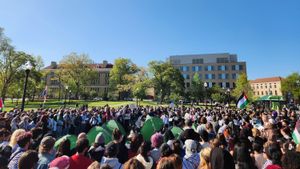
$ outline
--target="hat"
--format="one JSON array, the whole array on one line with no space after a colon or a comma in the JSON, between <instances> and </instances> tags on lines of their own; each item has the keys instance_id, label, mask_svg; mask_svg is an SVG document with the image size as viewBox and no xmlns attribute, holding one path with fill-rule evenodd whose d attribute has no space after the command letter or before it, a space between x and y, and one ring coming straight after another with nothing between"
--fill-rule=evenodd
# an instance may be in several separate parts
<instances>
[{"instance_id":1,"label":"hat","mask_svg":"<svg viewBox=\"0 0 300 169\"><path fill-rule=\"evenodd\" d=\"M99 133L98 133L95 139L95 143L102 144L106 143L105 142L105 139L102 132L101 132Z\"/></svg>"},{"instance_id":2,"label":"hat","mask_svg":"<svg viewBox=\"0 0 300 169\"><path fill-rule=\"evenodd\" d=\"M152 147L159 147L163 142L163 137L160 133L156 133L152 135L151 138L151 143Z\"/></svg>"},{"instance_id":3,"label":"hat","mask_svg":"<svg viewBox=\"0 0 300 169\"><path fill-rule=\"evenodd\" d=\"M186 155L189 156L190 156L197 152L197 145L195 141L191 139L187 139L185 142L185 147Z\"/></svg>"},{"instance_id":4,"label":"hat","mask_svg":"<svg viewBox=\"0 0 300 169\"><path fill-rule=\"evenodd\" d=\"M52 137L51 136L47 136L45 137L41 140L41 141L40 145L44 148L48 150L52 149L54 145L56 140Z\"/></svg>"},{"instance_id":5,"label":"hat","mask_svg":"<svg viewBox=\"0 0 300 169\"><path fill-rule=\"evenodd\" d=\"M68 168L68 167L70 164L70 158L68 156L64 155L64 156L59 157L55 159L51 162L50 162L48 166L49 166L49 169L63 169Z\"/></svg>"},{"instance_id":6,"label":"hat","mask_svg":"<svg viewBox=\"0 0 300 169\"><path fill-rule=\"evenodd\" d=\"M111 142L107 144L105 148L105 154L110 157L114 157L118 154L119 148L118 144L114 142Z\"/></svg>"}]
</instances>

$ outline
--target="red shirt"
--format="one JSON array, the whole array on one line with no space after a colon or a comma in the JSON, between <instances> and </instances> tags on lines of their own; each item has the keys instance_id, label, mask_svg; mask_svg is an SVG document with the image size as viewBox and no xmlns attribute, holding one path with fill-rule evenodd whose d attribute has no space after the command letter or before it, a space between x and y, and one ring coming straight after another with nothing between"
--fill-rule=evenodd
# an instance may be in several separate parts
<instances>
[{"instance_id":1,"label":"red shirt","mask_svg":"<svg viewBox=\"0 0 300 169\"><path fill-rule=\"evenodd\" d=\"M89 166L93 161L90 159L82 155L76 154L74 155L70 158L70 164L69 169L87 169Z\"/></svg>"}]
</instances>

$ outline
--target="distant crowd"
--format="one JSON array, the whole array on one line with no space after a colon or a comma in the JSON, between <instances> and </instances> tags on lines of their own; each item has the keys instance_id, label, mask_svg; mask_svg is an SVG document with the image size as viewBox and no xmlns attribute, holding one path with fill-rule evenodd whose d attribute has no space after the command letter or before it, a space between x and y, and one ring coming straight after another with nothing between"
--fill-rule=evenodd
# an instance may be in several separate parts
<instances>
[{"instance_id":1,"label":"distant crowd","mask_svg":"<svg viewBox=\"0 0 300 169\"><path fill-rule=\"evenodd\" d=\"M49 109L45 108L21 112L18 108L0 113L0 169L113 169L300 169L300 145L300 133L295 132L298 128L300 132L299 111L286 108L278 111L252 107L251 109L240 110L223 106L208 108L185 107L181 106L177 107L123 106L115 109L108 105L99 108L93 107ZM91 144L86 135L94 126L101 126L110 120L114 120L121 124L125 130L126 135L117 128L111 133L112 140L108 144L104 133L99 132ZM159 117L164 124L147 141L141 133L141 129L147 120L152 117ZM67 134L72 134L77 136L76 146L72 147L72 141L66 138L59 142L59 145L55 146L56 142ZM183 129L178 137L171 131L174 126Z\"/></svg>"}]
</instances>

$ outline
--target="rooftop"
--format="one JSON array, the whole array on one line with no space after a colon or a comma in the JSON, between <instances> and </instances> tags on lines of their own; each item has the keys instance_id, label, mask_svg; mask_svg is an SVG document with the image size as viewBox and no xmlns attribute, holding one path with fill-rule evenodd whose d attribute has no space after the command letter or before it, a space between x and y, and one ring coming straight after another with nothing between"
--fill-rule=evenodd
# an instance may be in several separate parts
<instances>
[{"instance_id":1,"label":"rooftop","mask_svg":"<svg viewBox=\"0 0 300 169\"><path fill-rule=\"evenodd\" d=\"M103 61L103 63L87 64L93 68L112 68L113 66L113 64L106 62L108 61ZM44 69L59 69L61 64L57 64L56 62L52 61L50 65L45 67Z\"/></svg>"},{"instance_id":2,"label":"rooftop","mask_svg":"<svg viewBox=\"0 0 300 169\"><path fill-rule=\"evenodd\" d=\"M278 77L274 77L260 78L254 80L250 80L250 83L261 83L268 82L281 81L283 78L279 76Z\"/></svg>"}]
</instances>

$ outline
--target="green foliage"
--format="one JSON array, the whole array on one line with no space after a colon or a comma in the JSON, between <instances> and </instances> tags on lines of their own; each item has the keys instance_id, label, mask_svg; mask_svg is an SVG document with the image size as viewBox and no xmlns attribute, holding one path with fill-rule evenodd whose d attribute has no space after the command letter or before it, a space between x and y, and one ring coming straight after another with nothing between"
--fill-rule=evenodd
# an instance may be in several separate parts
<instances>
[{"instance_id":1,"label":"green foliage","mask_svg":"<svg viewBox=\"0 0 300 169\"><path fill-rule=\"evenodd\" d=\"M211 96L212 100L216 101L217 102L221 102L219 103L224 102L226 101L226 96L224 94L220 93L213 93Z\"/></svg>"},{"instance_id":2,"label":"green foliage","mask_svg":"<svg viewBox=\"0 0 300 169\"><path fill-rule=\"evenodd\" d=\"M204 87L204 83L200 80L199 75L198 73L195 73L192 80L191 86L189 90L189 91L191 98L191 99L196 100L200 100L204 98L204 94L205 90Z\"/></svg>"},{"instance_id":3,"label":"green foliage","mask_svg":"<svg viewBox=\"0 0 300 169\"><path fill-rule=\"evenodd\" d=\"M253 99L253 89L252 89L248 80L246 74L243 73L242 75L241 73L236 81L236 87L233 91L232 94L237 100L238 98L242 93L243 91L247 96L250 101L254 100Z\"/></svg>"},{"instance_id":4,"label":"green foliage","mask_svg":"<svg viewBox=\"0 0 300 169\"><path fill-rule=\"evenodd\" d=\"M115 60L114 65L111 71L110 70L109 89L109 93L110 97L118 97L118 100L122 100L126 97L129 97L130 93L130 92L135 81L135 73L137 73L139 69L138 68L130 59L123 58L119 58Z\"/></svg>"},{"instance_id":5,"label":"green foliage","mask_svg":"<svg viewBox=\"0 0 300 169\"><path fill-rule=\"evenodd\" d=\"M75 96L78 100L80 94L83 92L84 86L90 83L92 79L94 79L97 73L96 72L95 68L91 66L92 62L88 55L84 54L70 53L70 54L64 57L60 64L61 68L57 71L61 71L61 74L59 74L60 78L65 80L65 85L68 85L75 89Z\"/></svg>"},{"instance_id":6,"label":"green foliage","mask_svg":"<svg viewBox=\"0 0 300 169\"><path fill-rule=\"evenodd\" d=\"M151 83L155 90L155 94L160 97L160 101L163 102L167 96L168 99L171 95L173 97L169 99L173 99L178 97L182 97L184 94L184 79L179 70L173 67L170 63L166 62L163 62L153 61L149 63L149 67L150 71L153 76Z\"/></svg>"},{"instance_id":7,"label":"green foliage","mask_svg":"<svg viewBox=\"0 0 300 169\"><path fill-rule=\"evenodd\" d=\"M294 99L298 99L299 102L300 100L300 77L299 73L292 73L292 74L288 76L284 79L283 80L281 86L281 88L283 95L287 95L289 91L291 93Z\"/></svg>"}]
</instances>

